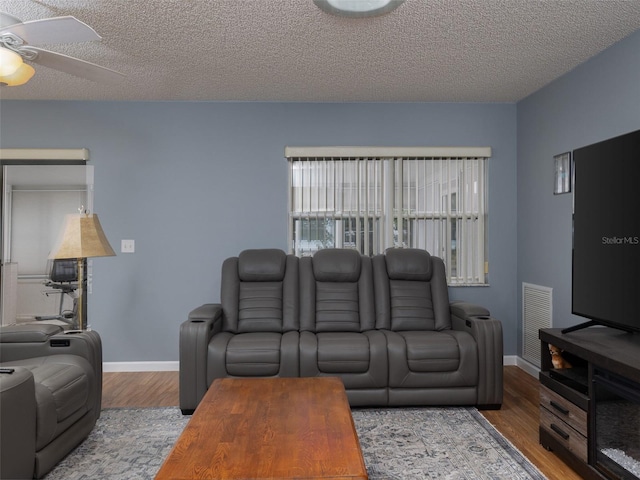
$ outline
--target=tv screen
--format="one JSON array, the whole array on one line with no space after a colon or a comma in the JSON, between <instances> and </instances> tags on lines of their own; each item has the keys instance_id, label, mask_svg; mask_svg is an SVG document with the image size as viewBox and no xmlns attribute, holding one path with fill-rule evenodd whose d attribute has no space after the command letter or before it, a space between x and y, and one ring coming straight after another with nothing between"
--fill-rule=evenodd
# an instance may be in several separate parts
<instances>
[{"instance_id":1,"label":"tv screen","mask_svg":"<svg viewBox=\"0 0 640 480\"><path fill-rule=\"evenodd\" d=\"M573 151L574 177L572 312L600 324L632 331L640 331L640 130L578 149Z\"/></svg>"}]
</instances>

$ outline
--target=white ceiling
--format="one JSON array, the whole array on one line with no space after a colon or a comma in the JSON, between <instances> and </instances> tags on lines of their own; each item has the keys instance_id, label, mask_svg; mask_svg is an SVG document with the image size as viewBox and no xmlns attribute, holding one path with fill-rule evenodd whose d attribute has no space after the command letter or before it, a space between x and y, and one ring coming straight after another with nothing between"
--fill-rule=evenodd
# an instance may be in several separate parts
<instances>
[{"instance_id":1,"label":"white ceiling","mask_svg":"<svg viewBox=\"0 0 640 480\"><path fill-rule=\"evenodd\" d=\"M513 102L522 99L640 28L640 0L406 0L398 9L385 16L362 19L336 17L319 10L311 0L1 0L0 9L25 21L70 14L93 27L103 38L102 42L68 45L42 45L48 49L115 69L128 75L119 85L100 84L38 66L34 78L22 87L0 87L1 99L20 99L185 101L370 102Z\"/></svg>"}]
</instances>

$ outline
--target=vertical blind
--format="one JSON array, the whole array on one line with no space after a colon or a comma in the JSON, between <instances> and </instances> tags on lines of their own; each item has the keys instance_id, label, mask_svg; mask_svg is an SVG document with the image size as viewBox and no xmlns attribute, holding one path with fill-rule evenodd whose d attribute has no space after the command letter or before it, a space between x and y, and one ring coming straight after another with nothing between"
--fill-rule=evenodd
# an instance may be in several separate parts
<instances>
[{"instance_id":1,"label":"vertical blind","mask_svg":"<svg viewBox=\"0 0 640 480\"><path fill-rule=\"evenodd\" d=\"M470 152L457 152L455 148L444 150L445 156L369 155L355 155L369 152L363 149L345 147L347 156L337 155L338 146L329 152L287 150L289 165L289 247L291 252L299 256L311 255L321 248L354 248L366 255L375 255L390 247L407 247L424 249L444 259L449 283L453 285L477 285L486 283L485 252L486 212L486 165L491 149L480 148ZM329 153L331 155L309 156L308 153ZM456 153L475 153L476 155L452 156ZM307 153L303 156L295 153Z\"/></svg>"}]
</instances>

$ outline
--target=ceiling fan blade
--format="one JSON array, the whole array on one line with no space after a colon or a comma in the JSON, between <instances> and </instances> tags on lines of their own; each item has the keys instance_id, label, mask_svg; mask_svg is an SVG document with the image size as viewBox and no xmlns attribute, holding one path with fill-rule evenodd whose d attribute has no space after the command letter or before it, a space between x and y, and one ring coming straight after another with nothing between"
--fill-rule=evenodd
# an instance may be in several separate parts
<instances>
[{"instance_id":1,"label":"ceiling fan blade","mask_svg":"<svg viewBox=\"0 0 640 480\"><path fill-rule=\"evenodd\" d=\"M101 38L91 27L71 16L59 17L29 21L7 26L0 29L0 35L8 33L11 33L19 37L29 45L46 44L70 43L101 40Z\"/></svg>"},{"instance_id":2,"label":"ceiling fan blade","mask_svg":"<svg viewBox=\"0 0 640 480\"><path fill-rule=\"evenodd\" d=\"M21 20L5 12L0 12L0 29L4 29L5 27L17 24L22 23Z\"/></svg>"},{"instance_id":3,"label":"ceiling fan blade","mask_svg":"<svg viewBox=\"0 0 640 480\"><path fill-rule=\"evenodd\" d=\"M34 47L29 47L29 49L37 52L37 57L31 61L38 64L83 78L99 82L115 83L123 79L125 75L119 72L89 62L65 55Z\"/></svg>"}]
</instances>

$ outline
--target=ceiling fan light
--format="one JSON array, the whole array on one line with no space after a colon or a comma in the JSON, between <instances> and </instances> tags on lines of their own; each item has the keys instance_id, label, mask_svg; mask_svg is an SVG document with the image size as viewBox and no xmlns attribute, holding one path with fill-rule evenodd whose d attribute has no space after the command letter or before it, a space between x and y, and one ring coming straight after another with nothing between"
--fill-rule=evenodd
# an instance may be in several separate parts
<instances>
[{"instance_id":1,"label":"ceiling fan light","mask_svg":"<svg viewBox=\"0 0 640 480\"><path fill-rule=\"evenodd\" d=\"M327 0L327 4L328 3L337 9L348 11L352 11L365 12L369 11L376 10L385 6L390 3L390 0Z\"/></svg>"},{"instance_id":2,"label":"ceiling fan light","mask_svg":"<svg viewBox=\"0 0 640 480\"><path fill-rule=\"evenodd\" d=\"M313 0L316 5L321 9L332 14L351 17L365 17L381 15L390 12L399 6L405 0Z\"/></svg>"},{"instance_id":3,"label":"ceiling fan light","mask_svg":"<svg viewBox=\"0 0 640 480\"><path fill-rule=\"evenodd\" d=\"M4 76L5 75L0 75L0 84L4 84L8 86L17 86L22 85L29 81L33 76L35 72L34 68L24 62L13 74Z\"/></svg>"},{"instance_id":4,"label":"ceiling fan light","mask_svg":"<svg viewBox=\"0 0 640 480\"><path fill-rule=\"evenodd\" d=\"M0 76L5 77L3 76L11 75L17 71L23 63L22 57L17 53L4 47L0 47Z\"/></svg>"}]
</instances>

